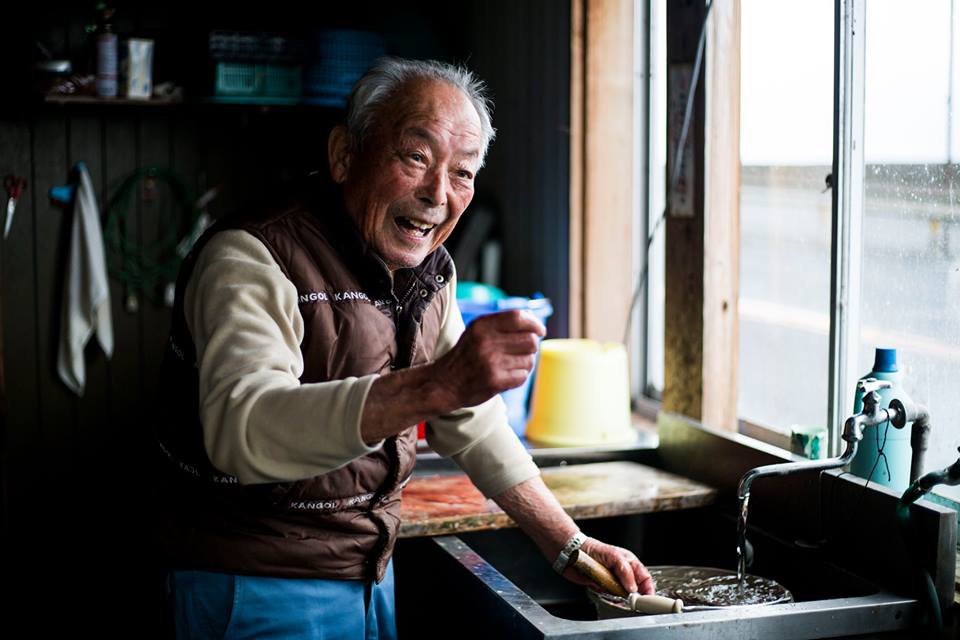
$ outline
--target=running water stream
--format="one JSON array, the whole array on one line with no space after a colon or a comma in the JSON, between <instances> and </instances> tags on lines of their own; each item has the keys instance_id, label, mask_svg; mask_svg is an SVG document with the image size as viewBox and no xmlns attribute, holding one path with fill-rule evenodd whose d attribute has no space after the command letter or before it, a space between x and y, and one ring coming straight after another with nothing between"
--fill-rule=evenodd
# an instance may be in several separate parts
<instances>
[{"instance_id":1,"label":"running water stream","mask_svg":"<svg viewBox=\"0 0 960 640\"><path fill-rule=\"evenodd\" d=\"M746 545L746 532L749 500L750 494L746 493L740 500L737 524L737 548L736 548L738 560L737 571L737 578L739 586L742 588L746 577L747 552Z\"/></svg>"}]
</instances>

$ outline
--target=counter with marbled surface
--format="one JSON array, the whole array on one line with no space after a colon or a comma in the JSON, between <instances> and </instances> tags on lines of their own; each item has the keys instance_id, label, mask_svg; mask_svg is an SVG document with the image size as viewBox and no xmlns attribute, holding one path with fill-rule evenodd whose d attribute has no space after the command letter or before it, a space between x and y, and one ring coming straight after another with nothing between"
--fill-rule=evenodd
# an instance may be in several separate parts
<instances>
[{"instance_id":1,"label":"counter with marbled surface","mask_svg":"<svg viewBox=\"0 0 960 640\"><path fill-rule=\"evenodd\" d=\"M543 479L567 512L575 519L582 519L700 507L714 502L717 492L712 488L685 478L634 462L616 461L542 468ZM462 472L413 478L403 491L400 537L430 536L515 526L512 520L491 500L486 500Z\"/></svg>"}]
</instances>

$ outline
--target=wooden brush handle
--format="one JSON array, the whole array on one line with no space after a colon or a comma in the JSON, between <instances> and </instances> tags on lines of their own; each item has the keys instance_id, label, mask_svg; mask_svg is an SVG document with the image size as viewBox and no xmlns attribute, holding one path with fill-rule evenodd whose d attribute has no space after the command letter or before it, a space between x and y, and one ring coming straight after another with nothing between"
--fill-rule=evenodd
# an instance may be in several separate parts
<instances>
[{"instance_id":1,"label":"wooden brush handle","mask_svg":"<svg viewBox=\"0 0 960 640\"><path fill-rule=\"evenodd\" d=\"M642 595L638 593L628 593L609 570L582 550L578 549L571 554L570 565L582 575L595 583L608 593L626 600L631 610L641 613L652 614L678 613L682 612L684 606L682 600L656 595Z\"/></svg>"},{"instance_id":2,"label":"wooden brush handle","mask_svg":"<svg viewBox=\"0 0 960 640\"><path fill-rule=\"evenodd\" d=\"M623 598L627 598L629 594L620 584L614 575L604 566L594 559L581 549L577 549L571 554L570 565L582 575L596 584L608 593Z\"/></svg>"}]
</instances>

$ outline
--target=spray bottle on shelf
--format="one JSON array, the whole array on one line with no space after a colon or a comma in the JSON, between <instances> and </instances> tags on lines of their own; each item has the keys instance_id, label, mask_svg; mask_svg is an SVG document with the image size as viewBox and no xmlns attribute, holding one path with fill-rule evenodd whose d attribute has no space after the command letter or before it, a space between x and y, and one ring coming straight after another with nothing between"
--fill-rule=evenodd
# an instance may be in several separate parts
<instances>
[{"instance_id":1,"label":"spray bottle on shelf","mask_svg":"<svg viewBox=\"0 0 960 640\"><path fill-rule=\"evenodd\" d=\"M911 426L909 422L903 429L895 428L890 422L864 428L862 441L850 466L850 473L901 492L909 486L909 481L912 452L910 442ZM907 403L910 399L902 384L902 372L898 368L896 348L876 348L873 369L860 379L873 378L893 383L890 388L880 390L881 402L880 406L885 408L895 398ZM854 414L860 413L863 409L862 394L859 390L855 393Z\"/></svg>"},{"instance_id":2,"label":"spray bottle on shelf","mask_svg":"<svg viewBox=\"0 0 960 640\"><path fill-rule=\"evenodd\" d=\"M112 20L114 9L101 2L96 7L98 13L96 39L96 92L99 97L116 97L118 92L118 44L117 35L113 30Z\"/></svg>"}]
</instances>

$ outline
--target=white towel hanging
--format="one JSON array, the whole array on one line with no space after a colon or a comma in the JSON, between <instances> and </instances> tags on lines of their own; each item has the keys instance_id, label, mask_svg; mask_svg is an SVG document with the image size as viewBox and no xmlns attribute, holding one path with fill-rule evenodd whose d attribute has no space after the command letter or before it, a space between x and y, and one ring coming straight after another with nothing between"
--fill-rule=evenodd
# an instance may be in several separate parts
<instances>
[{"instance_id":1,"label":"white towel hanging","mask_svg":"<svg viewBox=\"0 0 960 640\"><path fill-rule=\"evenodd\" d=\"M107 358L111 358L114 345L109 287L100 216L93 185L85 165L81 162L74 166L78 176L78 185L74 202L72 224L62 300L60 338L57 371L64 383L79 396L83 395L85 380L84 348L94 333Z\"/></svg>"}]
</instances>

